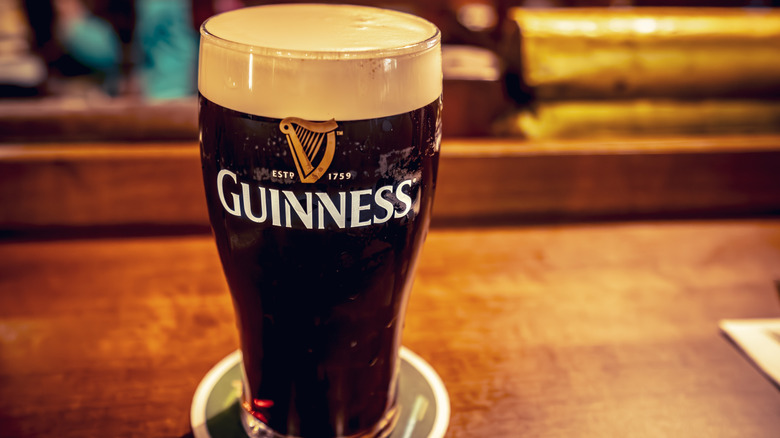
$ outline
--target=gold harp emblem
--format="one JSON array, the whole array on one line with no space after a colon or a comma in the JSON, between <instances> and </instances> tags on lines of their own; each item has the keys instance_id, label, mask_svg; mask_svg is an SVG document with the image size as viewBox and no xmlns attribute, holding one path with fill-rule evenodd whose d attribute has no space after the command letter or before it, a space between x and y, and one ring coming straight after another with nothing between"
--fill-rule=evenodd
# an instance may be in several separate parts
<instances>
[{"instance_id":1,"label":"gold harp emblem","mask_svg":"<svg viewBox=\"0 0 780 438\"><path fill-rule=\"evenodd\" d=\"M301 182L306 183L314 183L326 172L331 163L335 153L335 140L337 124L335 120L323 122L312 122L293 117L287 117L280 122L280 129L286 136ZM324 143L325 149L321 150ZM319 162L315 162L319 157Z\"/></svg>"}]
</instances>

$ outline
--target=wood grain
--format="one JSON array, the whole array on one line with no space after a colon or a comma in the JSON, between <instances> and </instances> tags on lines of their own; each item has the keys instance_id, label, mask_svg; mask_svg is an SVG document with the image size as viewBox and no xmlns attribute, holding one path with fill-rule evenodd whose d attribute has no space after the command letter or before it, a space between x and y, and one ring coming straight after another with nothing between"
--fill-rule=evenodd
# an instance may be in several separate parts
<instances>
[{"instance_id":1,"label":"wood grain","mask_svg":"<svg viewBox=\"0 0 780 438\"><path fill-rule=\"evenodd\" d=\"M443 145L435 214L440 223L477 223L501 219L509 223L549 222L601 219L716 216L770 214L780 212L780 177L775 167L780 161L779 137L770 136L708 137L605 140L601 141L554 141L519 143L509 140L462 140Z\"/></svg>"},{"instance_id":2,"label":"wood grain","mask_svg":"<svg viewBox=\"0 0 780 438\"><path fill-rule=\"evenodd\" d=\"M207 224L207 217L198 150L196 144L143 144L124 143L112 144L61 146L52 144L33 146L0 146L0 205L5 206L0 214L0 221L10 229L32 227L141 225L176 225Z\"/></svg>"},{"instance_id":3,"label":"wood grain","mask_svg":"<svg viewBox=\"0 0 780 438\"><path fill-rule=\"evenodd\" d=\"M489 139L450 139L443 142L433 225L496 223L566 222L596 219L717 217L780 214L780 136L739 136L609 140L601 141L535 142ZM0 146L0 229L5 233L56 228L125 227L208 227L197 144L186 143L89 143L68 145L54 144L8 144Z\"/></svg>"},{"instance_id":4,"label":"wood grain","mask_svg":"<svg viewBox=\"0 0 780 438\"><path fill-rule=\"evenodd\" d=\"M409 308L404 343L431 363L445 381L453 406L448 437L635 437L686 436L774 438L780 428L780 393L717 331L720 318L779 317L780 309L772 281L780 277L780 220L728 220L433 230L427 238ZM0 434L4 437L49 437L54 429L59 437L181 437L190 435L188 411L196 385L209 368L237 346L231 305L212 239L203 235L124 239L85 239L0 243Z\"/></svg>"}]
</instances>

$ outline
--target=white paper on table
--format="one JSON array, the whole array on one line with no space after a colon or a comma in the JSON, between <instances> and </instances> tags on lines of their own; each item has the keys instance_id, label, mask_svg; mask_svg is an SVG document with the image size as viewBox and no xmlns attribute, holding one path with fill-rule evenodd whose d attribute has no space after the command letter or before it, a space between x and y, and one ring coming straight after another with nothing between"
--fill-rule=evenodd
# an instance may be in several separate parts
<instances>
[{"instance_id":1,"label":"white paper on table","mask_svg":"<svg viewBox=\"0 0 780 438\"><path fill-rule=\"evenodd\" d=\"M774 319L730 319L722 320L719 325L722 331L733 340L756 365L761 370L780 388L780 318Z\"/></svg>"}]
</instances>

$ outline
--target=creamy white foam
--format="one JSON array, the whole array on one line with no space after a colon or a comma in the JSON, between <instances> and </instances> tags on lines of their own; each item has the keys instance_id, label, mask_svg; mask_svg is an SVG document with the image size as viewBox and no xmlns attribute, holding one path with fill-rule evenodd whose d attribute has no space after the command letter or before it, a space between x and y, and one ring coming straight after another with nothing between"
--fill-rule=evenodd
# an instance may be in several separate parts
<instances>
[{"instance_id":1,"label":"creamy white foam","mask_svg":"<svg viewBox=\"0 0 780 438\"><path fill-rule=\"evenodd\" d=\"M310 120L355 120L381 117L410 111L431 103L442 94L440 34L434 25L418 17L398 12L360 6L284 4L254 7L231 11L211 18L202 25L199 74L199 91L211 101L234 110L272 118L297 117Z\"/></svg>"}]
</instances>

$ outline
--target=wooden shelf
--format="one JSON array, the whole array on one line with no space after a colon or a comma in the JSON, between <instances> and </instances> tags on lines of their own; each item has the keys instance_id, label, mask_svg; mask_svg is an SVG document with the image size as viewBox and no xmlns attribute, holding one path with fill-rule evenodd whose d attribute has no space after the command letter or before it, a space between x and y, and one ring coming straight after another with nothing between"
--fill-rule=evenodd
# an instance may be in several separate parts
<instances>
[{"instance_id":1,"label":"wooden shelf","mask_svg":"<svg viewBox=\"0 0 780 438\"><path fill-rule=\"evenodd\" d=\"M491 139L450 139L443 141L433 225L499 223L564 222L586 220L752 216L780 213L780 136L741 136L597 141L537 142ZM193 142L157 143L0 144L0 229L9 232L51 227L208 227L197 144Z\"/></svg>"}]
</instances>

